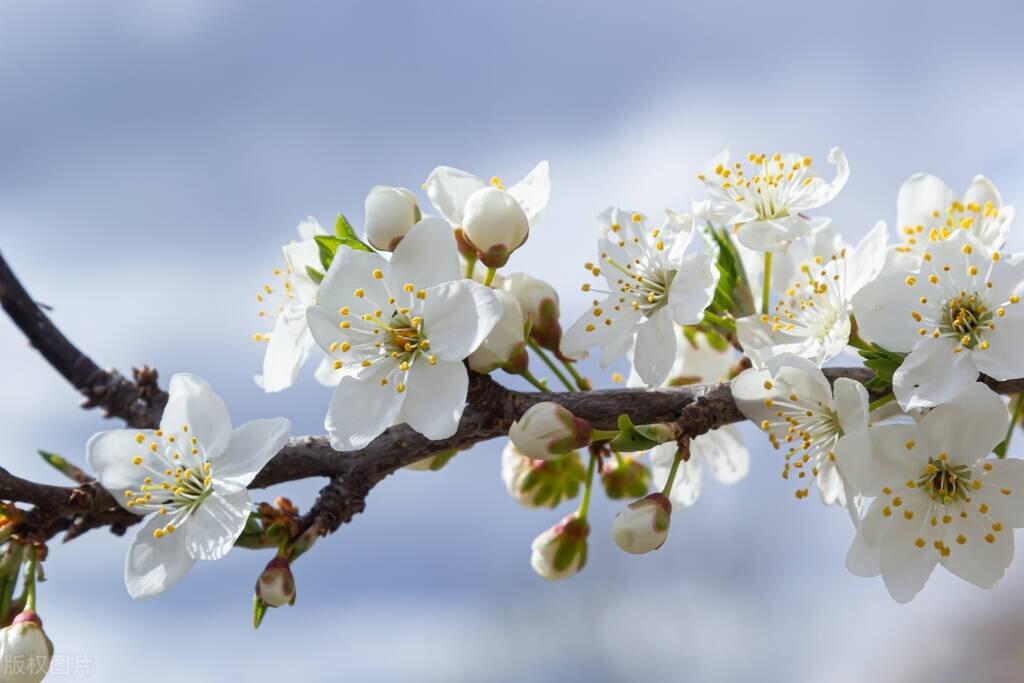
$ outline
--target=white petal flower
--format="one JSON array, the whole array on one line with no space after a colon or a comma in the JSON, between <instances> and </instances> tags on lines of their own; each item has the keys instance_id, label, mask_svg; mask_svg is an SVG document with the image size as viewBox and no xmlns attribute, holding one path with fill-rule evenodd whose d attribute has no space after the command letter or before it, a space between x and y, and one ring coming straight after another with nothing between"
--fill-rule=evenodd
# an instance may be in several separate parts
<instances>
[{"instance_id":1,"label":"white petal flower","mask_svg":"<svg viewBox=\"0 0 1024 683\"><path fill-rule=\"evenodd\" d=\"M126 560L125 581L129 594L136 599L157 595L183 578L196 560L216 560L225 556L243 530L252 505L246 487L267 462L285 445L291 425L287 418L252 421L233 430L226 406L205 381L195 375L177 374L169 383L169 399L158 430L116 430L98 433L87 444L87 459L101 484L131 513L153 516L132 541Z\"/></svg>"},{"instance_id":2,"label":"white petal flower","mask_svg":"<svg viewBox=\"0 0 1024 683\"><path fill-rule=\"evenodd\" d=\"M406 187L376 186L369 191L365 201L365 228L367 240L375 249L392 252L400 241L422 217L414 195Z\"/></svg>"},{"instance_id":3,"label":"white petal flower","mask_svg":"<svg viewBox=\"0 0 1024 683\"><path fill-rule=\"evenodd\" d=\"M949 238L931 244L923 254L919 269L911 272L885 274L863 288L853 299L853 307L862 335L890 351L910 353L893 377L894 392L903 410L933 406L949 400L963 388L976 380L979 372L1001 380L1024 376L1024 354L1019 353L1019 341L1024 333L1024 308L1018 306L1024 285L1024 266L989 250L964 229Z\"/></svg>"},{"instance_id":4,"label":"white petal flower","mask_svg":"<svg viewBox=\"0 0 1024 683\"><path fill-rule=\"evenodd\" d=\"M468 377L463 361L480 345L501 317L501 305L493 291L469 280L459 280L459 262L452 229L440 218L428 218L415 225L396 248L390 262L376 254L340 248L320 287L319 304L308 309L307 318L315 340L329 354L342 377L332 398L325 423L333 448L343 451L361 449L393 423L403 422L430 439L443 439L454 434L465 405Z\"/></svg>"},{"instance_id":5,"label":"white petal flower","mask_svg":"<svg viewBox=\"0 0 1024 683\"><path fill-rule=\"evenodd\" d=\"M857 491L874 499L847 556L847 567L855 574L865 576L881 575L893 599L907 603L922 589L937 563L961 578L986 589L995 585L1011 562L1015 546L1012 529L1024 526L1024 460L987 458L1004 436L1009 423L1003 400L981 383L972 383L950 402L937 407L917 423L879 425L846 437L835 449L841 468Z\"/></svg>"},{"instance_id":6,"label":"white petal flower","mask_svg":"<svg viewBox=\"0 0 1024 683\"><path fill-rule=\"evenodd\" d=\"M838 466L835 453L838 444L850 435L866 428L868 417L868 394L863 384L847 378L839 378L832 387L820 369L808 360L792 355L782 355L767 369L748 369L733 381L732 392L740 411L767 433L769 441L776 450L786 450L783 478L795 477L802 484L812 477L816 482L824 503L846 506L853 516L857 513L856 502L850 492L842 468ZM806 485L796 491L797 498L805 498L809 490Z\"/></svg>"},{"instance_id":7,"label":"white petal flower","mask_svg":"<svg viewBox=\"0 0 1024 683\"><path fill-rule=\"evenodd\" d=\"M1000 250L1005 244L1014 215L1013 206L1004 205L996 186L984 176L975 176L961 199L942 180L932 175L920 173L909 177L901 186L897 200L897 226L903 242L891 250L887 271L903 271L917 269L923 255L933 244L944 241L964 229L990 250Z\"/></svg>"},{"instance_id":8,"label":"white petal flower","mask_svg":"<svg viewBox=\"0 0 1024 683\"><path fill-rule=\"evenodd\" d=\"M745 353L756 367L765 367L770 360L784 353L791 353L808 359L820 366L838 355L847 345L851 330L852 298L865 284L878 275L884 265L887 230L884 222L878 222L856 247L848 247L828 230L821 231L806 249L795 244L780 261L779 283L786 286L769 314L747 316L737 321L737 334ZM819 245L828 245L833 250L826 252Z\"/></svg>"},{"instance_id":9,"label":"white petal flower","mask_svg":"<svg viewBox=\"0 0 1024 683\"><path fill-rule=\"evenodd\" d=\"M259 316L274 318L274 327L270 333L256 333L253 340L267 343L262 374L255 377L256 383L267 392L276 392L290 387L294 382L314 343L306 321L306 308L315 302L318 286L309 276L307 268L320 269L319 252L314 236L327 234L314 217L310 217L296 228L302 240L283 246L285 266L274 270L274 275L280 281L274 286L267 284L257 295L257 300L268 307L260 309ZM336 379L327 374L317 373L317 379L326 384L336 383ZM274 296L279 296L279 301L274 301Z\"/></svg>"},{"instance_id":10,"label":"white petal flower","mask_svg":"<svg viewBox=\"0 0 1024 683\"><path fill-rule=\"evenodd\" d=\"M601 366L633 350L633 367L648 386L659 386L667 379L676 358L677 347L675 325L697 324L713 297L719 274L713 259L705 253L683 256L694 235L692 217L668 211L663 228L648 230L643 214L610 208L599 216L602 223L599 264L586 266L595 277L604 275L608 289L601 290L585 284L584 291L604 294L604 299L595 299L592 306L564 335L560 349L568 358L581 359L594 347L602 347Z\"/></svg>"},{"instance_id":11,"label":"white petal flower","mask_svg":"<svg viewBox=\"0 0 1024 683\"><path fill-rule=\"evenodd\" d=\"M846 158L840 148L836 147L829 152L828 162L836 167L836 176L830 183L813 170L810 158L795 154L748 154L747 161L751 166L749 173L742 162L730 162L729 151L725 149L716 154L699 178L705 183L706 195L704 200L694 203L694 214L699 218L724 226L738 226L737 235L739 242L756 251L775 252L827 225L830 219L806 217L803 212L819 208L833 199L846 183L850 172Z\"/></svg>"}]
</instances>

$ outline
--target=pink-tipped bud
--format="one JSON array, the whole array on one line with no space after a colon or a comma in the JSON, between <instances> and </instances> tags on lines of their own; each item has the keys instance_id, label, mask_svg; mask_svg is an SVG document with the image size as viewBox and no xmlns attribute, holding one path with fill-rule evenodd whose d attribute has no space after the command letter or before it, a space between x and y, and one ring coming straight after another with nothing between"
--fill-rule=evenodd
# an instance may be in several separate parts
<instances>
[{"instance_id":1,"label":"pink-tipped bud","mask_svg":"<svg viewBox=\"0 0 1024 683\"><path fill-rule=\"evenodd\" d=\"M578 573L586 564L588 550L587 541L590 530L587 520L578 518L575 514L570 514L560 522L537 537L532 544L531 565L538 574L548 580L560 580Z\"/></svg>"},{"instance_id":2,"label":"pink-tipped bud","mask_svg":"<svg viewBox=\"0 0 1024 683\"><path fill-rule=\"evenodd\" d=\"M592 428L586 421L576 417L571 411L557 403L551 402L541 402L530 407L521 418L513 423L509 432L510 439L523 454L531 458L542 460L554 459L590 443Z\"/></svg>"},{"instance_id":3,"label":"pink-tipped bud","mask_svg":"<svg viewBox=\"0 0 1024 683\"><path fill-rule=\"evenodd\" d=\"M632 554L644 554L660 548L666 540L670 524L672 505L668 498L658 491L632 503L615 517L612 528L613 539L620 548Z\"/></svg>"},{"instance_id":4,"label":"pink-tipped bud","mask_svg":"<svg viewBox=\"0 0 1024 683\"><path fill-rule=\"evenodd\" d=\"M268 605L272 607L278 607L288 604L294 604L296 593L294 577L291 571L289 561L282 557L276 557L268 563L258 579L255 587L256 595Z\"/></svg>"},{"instance_id":5,"label":"pink-tipped bud","mask_svg":"<svg viewBox=\"0 0 1024 683\"><path fill-rule=\"evenodd\" d=\"M34 611L26 610L17 615L10 626L0 629L0 681L7 683L38 683L44 679L49 669L53 654L53 646L43 630L42 621Z\"/></svg>"}]
</instances>

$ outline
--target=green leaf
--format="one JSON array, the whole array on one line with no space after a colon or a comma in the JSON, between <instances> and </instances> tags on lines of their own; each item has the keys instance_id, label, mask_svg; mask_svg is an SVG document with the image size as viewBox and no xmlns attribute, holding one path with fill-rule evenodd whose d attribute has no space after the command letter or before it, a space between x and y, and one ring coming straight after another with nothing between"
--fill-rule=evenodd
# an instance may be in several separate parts
<instances>
[{"instance_id":1,"label":"green leaf","mask_svg":"<svg viewBox=\"0 0 1024 683\"><path fill-rule=\"evenodd\" d=\"M335 226L335 235L343 240L352 240L359 241L356 233L353 227L341 212L337 216Z\"/></svg>"},{"instance_id":2,"label":"green leaf","mask_svg":"<svg viewBox=\"0 0 1024 683\"><path fill-rule=\"evenodd\" d=\"M727 230L714 228L709 222L703 229L704 239L716 257L716 266L720 275L715 294L709 309L717 315L729 314L737 318L754 313L753 299L741 258Z\"/></svg>"},{"instance_id":3,"label":"green leaf","mask_svg":"<svg viewBox=\"0 0 1024 683\"><path fill-rule=\"evenodd\" d=\"M628 416L624 414L619 416L618 421L619 434L610 441L610 446L615 450L621 453L626 452L646 451L658 445L658 442L648 438L639 432Z\"/></svg>"},{"instance_id":4,"label":"green leaf","mask_svg":"<svg viewBox=\"0 0 1024 683\"><path fill-rule=\"evenodd\" d=\"M310 266L306 266L306 273L308 277L316 283L319 284L323 281L324 273L323 273Z\"/></svg>"},{"instance_id":5,"label":"green leaf","mask_svg":"<svg viewBox=\"0 0 1024 683\"><path fill-rule=\"evenodd\" d=\"M867 389L876 392L890 391L894 373L900 366L908 354L890 351L872 343L869 349L862 349L858 351L864 362L865 366L874 371L875 377L864 383Z\"/></svg>"},{"instance_id":6,"label":"green leaf","mask_svg":"<svg viewBox=\"0 0 1024 683\"><path fill-rule=\"evenodd\" d=\"M345 217L339 212L335 227L336 236L324 235L318 235L314 237L319 249L320 261L325 273L329 268L339 247L345 247L359 251L373 252L373 249L361 241L356 234L354 229Z\"/></svg>"}]
</instances>

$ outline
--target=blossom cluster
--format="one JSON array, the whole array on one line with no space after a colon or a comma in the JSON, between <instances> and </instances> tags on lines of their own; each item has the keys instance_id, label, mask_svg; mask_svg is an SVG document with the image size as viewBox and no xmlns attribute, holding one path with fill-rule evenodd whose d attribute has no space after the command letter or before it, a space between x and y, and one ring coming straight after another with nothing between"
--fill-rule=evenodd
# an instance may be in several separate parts
<instances>
[{"instance_id":1,"label":"blossom cluster","mask_svg":"<svg viewBox=\"0 0 1024 683\"><path fill-rule=\"evenodd\" d=\"M298 225L298 239L283 247L284 263L257 295L260 316L274 319L271 329L253 335L266 348L257 386L270 393L294 385L305 362L319 355L315 379L332 389L323 424L338 458L363 448L400 423L434 441L455 436L466 408L471 374L505 372L545 393L564 388L561 396L523 397L501 458L501 478L512 499L528 508L576 507L533 541L531 566L551 581L574 575L587 564L592 493L599 485L611 500L630 500L610 524L610 536L626 553L647 554L667 543L673 510L697 504L706 473L724 485L743 480L752 464L740 429L727 417L688 434L680 421L635 425L627 402L617 420L589 422L571 412L578 393L593 388L578 364L596 353L599 367L628 366L627 385L639 393L726 382L739 412L763 432L796 496L843 509L853 524L846 566L855 575L880 576L894 600L909 601L921 590L937 564L976 586L992 588L1012 561L1015 529L1024 525L1024 461L1006 457L1024 400L1009 408L990 383L1024 377L1024 357L1013 344L1024 332L1024 255L1005 250L1014 213L990 181L978 175L961 197L935 176L915 174L898 189L895 243L884 220L847 243L828 216L817 215L847 184L850 166L840 148L827 154L831 179L800 153L750 153L738 161L723 149L698 176L705 189L685 213L667 208L661 217L612 206L597 214L597 254L586 262L579 317L563 326L560 296L551 285L527 272L503 272L539 223L551 196L548 163L542 161L515 185L441 165L421 184L431 210L407 187L374 186L366 196L362 237L340 213L331 232L311 217ZM255 625L268 609L295 603L293 563L317 538L287 499L253 505L248 486L288 441L291 423L282 417L233 425L224 402L201 377L174 375L159 429L110 430L95 435L86 446L89 468L125 509L147 520L128 548L124 579L133 598L154 597L181 580L198 560L218 560L236 546L277 549L255 584ZM34 609L39 553L11 538L19 510L0 507L0 598L11 592L22 567L27 601L0 632L0 657L53 654ZM861 359L869 372L838 377L825 367L843 356ZM439 470L458 453L439 446L438 452L408 467ZM679 392L680 411L692 394Z\"/></svg>"}]
</instances>

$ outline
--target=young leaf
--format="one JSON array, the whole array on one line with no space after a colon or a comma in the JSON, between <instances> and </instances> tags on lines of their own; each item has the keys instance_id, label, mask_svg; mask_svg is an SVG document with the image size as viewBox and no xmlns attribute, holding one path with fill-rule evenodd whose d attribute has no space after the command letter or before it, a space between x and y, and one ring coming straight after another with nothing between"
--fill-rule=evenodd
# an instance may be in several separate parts
<instances>
[{"instance_id":1,"label":"young leaf","mask_svg":"<svg viewBox=\"0 0 1024 683\"><path fill-rule=\"evenodd\" d=\"M306 272L309 278L315 282L315 283L320 284L325 274L315 269L310 266L306 266Z\"/></svg>"}]
</instances>

